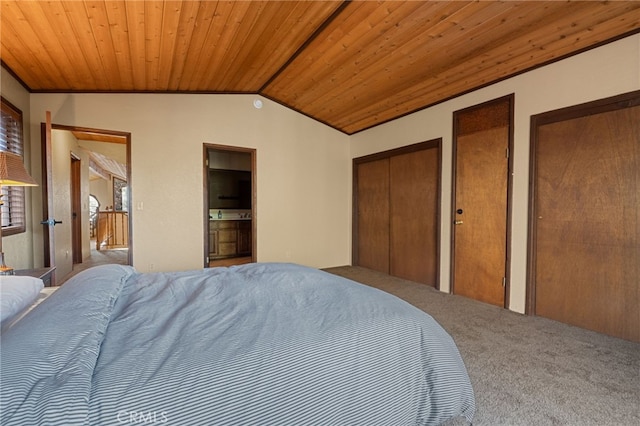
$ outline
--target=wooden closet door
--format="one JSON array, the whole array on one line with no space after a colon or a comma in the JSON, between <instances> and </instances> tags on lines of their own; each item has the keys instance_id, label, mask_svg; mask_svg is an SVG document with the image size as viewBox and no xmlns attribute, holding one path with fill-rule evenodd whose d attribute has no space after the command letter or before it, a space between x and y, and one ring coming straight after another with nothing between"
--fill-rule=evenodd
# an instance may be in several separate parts
<instances>
[{"instance_id":1,"label":"wooden closet door","mask_svg":"<svg viewBox=\"0 0 640 426\"><path fill-rule=\"evenodd\" d=\"M357 265L389 274L389 158L362 163L358 165L356 174L357 184L357 212L356 216L357 224Z\"/></svg>"},{"instance_id":2,"label":"wooden closet door","mask_svg":"<svg viewBox=\"0 0 640 426\"><path fill-rule=\"evenodd\" d=\"M390 158L390 250L390 274L402 278L436 287L438 260L438 238L439 168L439 154L438 147L395 156Z\"/></svg>"},{"instance_id":3,"label":"wooden closet door","mask_svg":"<svg viewBox=\"0 0 640 426\"><path fill-rule=\"evenodd\" d=\"M535 314L574 325L630 340L640 341L640 106L587 115L542 125L537 128L537 141L535 145L534 206L534 274Z\"/></svg>"}]
</instances>

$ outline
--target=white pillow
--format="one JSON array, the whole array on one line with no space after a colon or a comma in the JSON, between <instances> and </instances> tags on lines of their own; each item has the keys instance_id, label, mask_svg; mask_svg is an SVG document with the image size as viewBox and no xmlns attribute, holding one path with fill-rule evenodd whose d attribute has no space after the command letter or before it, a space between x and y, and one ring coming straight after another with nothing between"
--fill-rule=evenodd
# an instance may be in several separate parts
<instances>
[{"instance_id":1,"label":"white pillow","mask_svg":"<svg viewBox=\"0 0 640 426\"><path fill-rule=\"evenodd\" d=\"M44 284L42 280L38 278L27 276L0 276L0 322L4 322L5 320L14 316L35 302L40 291L44 288Z\"/></svg>"}]
</instances>

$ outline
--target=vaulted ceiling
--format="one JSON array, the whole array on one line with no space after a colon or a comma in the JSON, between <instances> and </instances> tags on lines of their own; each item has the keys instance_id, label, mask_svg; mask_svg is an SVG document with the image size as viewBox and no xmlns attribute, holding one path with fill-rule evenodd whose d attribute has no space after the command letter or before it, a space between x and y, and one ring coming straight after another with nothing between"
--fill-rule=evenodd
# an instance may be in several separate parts
<instances>
[{"instance_id":1,"label":"vaulted ceiling","mask_svg":"<svg viewBox=\"0 0 640 426\"><path fill-rule=\"evenodd\" d=\"M118 92L243 93L260 94L348 134L352 134L528 70L640 31L640 1L476 1L159 1L27 1L1 0L1 63L32 92Z\"/></svg>"}]
</instances>

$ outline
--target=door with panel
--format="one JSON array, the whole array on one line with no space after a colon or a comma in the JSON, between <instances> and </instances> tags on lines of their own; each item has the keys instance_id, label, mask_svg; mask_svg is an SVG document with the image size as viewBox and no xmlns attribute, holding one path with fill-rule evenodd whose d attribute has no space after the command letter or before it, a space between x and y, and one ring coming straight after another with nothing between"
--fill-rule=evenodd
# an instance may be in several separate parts
<instances>
[{"instance_id":1,"label":"door with panel","mask_svg":"<svg viewBox=\"0 0 640 426\"><path fill-rule=\"evenodd\" d=\"M82 240L82 221L81 176L81 161L77 156L72 153L70 161L71 170L70 171L70 180L71 186L70 190L71 204L71 219L72 261L74 265L79 264L83 262Z\"/></svg>"},{"instance_id":2,"label":"door with panel","mask_svg":"<svg viewBox=\"0 0 640 426\"><path fill-rule=\"evenodd\" d=\"M390 275L436 287L437 283L439 259L438 253L439 197L439 150L437 146L432 148L390 157Z\"/></svg>"},{"instance_id":3,"label":"door with panel","mask_svg":"<svg viewBox=\"0 0 640 426\"><path fill-rule=\"evenodd\" d=\"M634 95L535 116L531 123L535 132L532 144L532 233L532 254L529 302L531 312L541 316L629 340L640 342L640 91Z\"/></svg>"},{"instance_id":4,"label":"door with panel","mask_svg":"<svg viewBox=\"0 0 640 426\"><path fill-rule=\"evenodd\" d=\"M52 159L52 128L51 115L50 111L46 111L46 117L45 122L41 123L42 170L43 218L41 222L43 226L43 244L44 266L56 267L55 248L55 237L54 226L62 222L54 218ZM56 283L55 269L52 273L52 286Z\"/></svg>"},{"instance_id":5,"label":"door with panel","mask_svg":"<svg viewBox=\"0 0 640 426\"><path fill-rule=\"evenodd\" d=\"M454 113L455 132L454 147L454 170L453 225L452 287L454 293L497 306L506 307L508 259L508 208L509 174L510 129L512 97L510 96Z\"/></svg>"},{"instance_id":6,"label":"door with panel","mask_svg":"<svg viewBox=\"0 0 640 426\"><path fill-rule=\"evenodd\" d=\"M356 203L354 223L355 225L354 264L370 269L389 274L389 158L385 158L377 160L354 164L355 169Z\"/></svg>"}]
</instances>

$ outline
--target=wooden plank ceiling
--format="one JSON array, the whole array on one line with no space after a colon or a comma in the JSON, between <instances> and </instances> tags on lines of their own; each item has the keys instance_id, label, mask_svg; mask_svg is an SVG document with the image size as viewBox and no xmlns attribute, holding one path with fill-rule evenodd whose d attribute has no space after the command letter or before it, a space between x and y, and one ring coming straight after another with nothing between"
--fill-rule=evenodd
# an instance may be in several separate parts
<instances>
[{"instance_id":1,"label":"wooden plank ceiling","mask_svg":"<svg viewBox=\"0 0 640 426\"><path fill-rule=\"evenodd\" d=\"M640 31L640 1L483 1L477 2L455 1L230 1L1 1L1 57L3 65L32 92L176 92L260 94L349 134L354 133L536 67Z\"/></svg>"}]
</instances>

